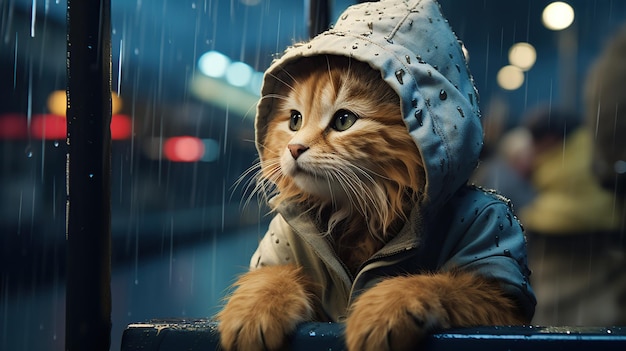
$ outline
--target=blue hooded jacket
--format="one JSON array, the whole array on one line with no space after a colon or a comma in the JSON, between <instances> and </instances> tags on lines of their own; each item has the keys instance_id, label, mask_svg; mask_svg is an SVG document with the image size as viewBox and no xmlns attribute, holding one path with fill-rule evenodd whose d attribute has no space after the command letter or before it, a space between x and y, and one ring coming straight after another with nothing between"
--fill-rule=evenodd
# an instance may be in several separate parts
<instances>
[{"instance_id":1,"label":"blue hooded jacket","mask_svg":"<svg viewBox=\"0 0 626 351\"><path fill-rule=\"evenodd\" d=\"M431 0L391 0L360 4L349 7L340 17L333 28L304 43L288 48L280 59L275 60L265 74L262 92L263 98L257 107L256 126L256 145L261 155L268 123L274 116L275 99L267 96L277 91L280 84L277 79L281 71L299 70L298 59L318 55L338 55L369 63L400 96L403 119L423 158L426 172L426 195L403 228L396 236L362 266L356 276L352 276L341 262L313 221L301 209L282 205L275 208L276 214L251 261L251 269L265 265L295 263L304 267L305 272L323 287L320 298L326 312L332 320L342 320L352 300L364 290L389 276L460 269L467 270L498 280L508 295L515 299L524 315L530 320L537 300L528 282L530 272L527 267L526 245L522 227L514 216L508 201L495 193L466 185L476 167L483 140L477 93L460 44L436 2Z\"/></svg>"}]
</instances>

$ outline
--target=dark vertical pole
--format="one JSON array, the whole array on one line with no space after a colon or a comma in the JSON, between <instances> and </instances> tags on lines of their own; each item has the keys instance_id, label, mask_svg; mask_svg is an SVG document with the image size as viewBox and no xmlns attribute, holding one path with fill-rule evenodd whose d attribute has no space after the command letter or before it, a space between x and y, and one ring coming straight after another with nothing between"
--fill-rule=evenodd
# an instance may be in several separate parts
<instances>
[{"instance_id":1,"label":"dark vertical pole","mask_svg":"<svg viewBox=\"0 0 626 351\"><path fill-rule=\"evenodd\" d=\"M330 22L330 0L309 0L309 16L308 23L309 37L312 38L327 29L328 29Z\"/></svg>"},{"instance_id":2,"label":"dark vertical pole","mask_svg":"<svg viewBox=\"0 0 626 351\"><path fill-rule=\"evenodd\" d=\"M110 350L111 319L110 256L111 247L110 170L111 137L110 132L111 108L111 66L110 0L67 0L67 23L68 27L67 46L67 142L68 146L67 165L67 189L68 193L66 233L67 245L66 338L66 350Z\"/></svg>"}]
</instances>

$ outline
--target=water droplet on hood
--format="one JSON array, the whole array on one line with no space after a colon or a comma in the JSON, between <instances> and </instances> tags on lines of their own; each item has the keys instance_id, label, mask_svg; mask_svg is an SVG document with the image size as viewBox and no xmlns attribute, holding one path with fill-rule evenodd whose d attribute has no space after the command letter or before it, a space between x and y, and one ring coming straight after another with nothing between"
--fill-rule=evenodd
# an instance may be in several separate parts
<instances>
[{"instance_id":1,"label":"water droplet on hood","mask_svg":"<svg viewBox=\"0 0 626 351\"><path fill-rule=\"evenodd\" d=\"M423 124L423 119L422 121L423 113L421 109L417 109L414 115L420 126L424 125Z\"/></svg>"},{"instance_id":2,"label":"water droplet on hood","mask_svg":"<svg viewBox=\"0 0 626 351\"><path fill-rule=\"evenodd\" d=\"M341 18L341 20L346 20L348 18L348 14L344 14Z\"/></svg>"},{"instance_id":3,"label":"water droplet on hood","mask_svg":"<svg viewBox=\"0 0 626 351\"><path fill-rule=\"evenodd\" d=\"M407 64L411 64L411 59L409 55L406 55L405 57Z\"/></svg>"},{"instance_id":4,"label":"water droplet on hood","mask_svg":"<svg viewBox=\"0 0 626 351\"><path fill-rule=\"evenodd\" d=\"M373 22L369 22L368 21L367 26L369 30L373 30Z\"/></svg>"},{"instance_id":5,"label":"water droplet on hood","mask_svg":"<svg viewBox=\"0 0 626 351\"><path fill-rule=\"evenodd\" d=\"M503 253L504 253L505 256L510 257L511 257L511 253L509 249L505 249Z\"/></svg>"},{"instance_id":6,"label":"water droplet on hood","mask_svg":"<svg viewBox=\"0 0 626 351\"><path fill-rule=\"evenodd\" d=\"M461 116L462 117L464 118L465 116L463 109L459 106L457 106L457 110Z\"/></svg>"},{"instance_id":7,"label":"water droplet on hood","mask_svg":"<svg viewBox=\"0 0 626 351\"><path fill-rule=\"evenodd\" d=\"M358 49L358 45L354 44L352 47L352 49Z\"/></svg>"},{"instance_id":8,"label":"water droplet on hood","mask_svg":"<svg viewBox=\"0 0 626 351\"><path fill-rule=\"evenodd\" d=\"M395 75L397 79L400 84L403 84L403 76L405 73L406 72L402 69L400 69L395 72Z\"/></svg>"},{"instance_id":9,"label":"water droplet on hood","mask_svg":"<svg viewBox=\"0 0 626 351\"><path fill-rule=\"evenodd\" d=\"M417 108L417 99L413 98L411 101L412 105L413 108Z\"/></svg>"},{"instance_id":10,"label":"water droplet on hood","mask_svg":"<svg viewBox=\"0 0 626 351\"><path fill-rule=\"evenodd\" d=\"M447 93L446 91L442 89L439 94L440 101L441 100L446 100L448 96L447 97Z\"/></svg>"},{"instance_id":11,"label":"water droplet on hood","mask_svg":"<svg viewBox=\"0 0 626 351\"><path fill-rule=\"evenodd\" d=\"M495 241L496 247L499 247L500 239L500 238L497 234L495 237Z\"/></svg>"}]
</instances>

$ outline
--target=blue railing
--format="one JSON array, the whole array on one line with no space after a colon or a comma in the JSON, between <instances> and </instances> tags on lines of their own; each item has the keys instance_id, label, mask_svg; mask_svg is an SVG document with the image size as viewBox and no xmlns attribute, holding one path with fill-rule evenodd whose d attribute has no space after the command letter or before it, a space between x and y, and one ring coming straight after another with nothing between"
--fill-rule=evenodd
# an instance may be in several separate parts
<instances>
[{"instance_id":1,"label":"blue railing","mask_svg":"<svg viewBox=\"0 0 626 351\"><path fill-rule=\"evenodd\" d=\"M450 330L429 336L419 348L423 351L479 351L495 350L510 351L552 351L556 350L583 351L599 350L604 351L626 351L626 328L622 327L609 328L603 327L556 327L512 326L510 327L481 327ZM219 335L217 331L217 323L211 320L157 320L129 325L124 332L121 349L123 351L219 350ZM343 325L336 323L307 323L301 325L291 340L290 349L299 351L316 350L344 350L343 337Z\"/></svg>"}]
</instances>

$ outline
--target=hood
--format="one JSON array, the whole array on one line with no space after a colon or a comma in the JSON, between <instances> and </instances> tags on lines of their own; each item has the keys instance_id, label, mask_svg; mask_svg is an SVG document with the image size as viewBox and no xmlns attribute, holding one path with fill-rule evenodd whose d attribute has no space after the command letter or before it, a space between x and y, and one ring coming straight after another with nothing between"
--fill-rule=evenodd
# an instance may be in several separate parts
<instances>
[{"instance_id":1,"label":"hood","mask_svg":"<svg viewBox=\"0 0 626 351\"><path fill-rule=\"evenodd\" d=\"M483 142L483 135L478 104L478 96L459 41L442 15L438 3L431 0L385 0L378 2L362 3L349 7L340 17L333 28L304 43L300 43L288 48L280 59L275 60L265 73L262 89L262 98L258 106L255 125L257 147L260 155L266 132L266 127L274 112L275 100L266 95L276 92L280 84L275 78L284 70L304 69L296 65L299 58L319 55L331 55L344 56L367 63L374 69L380 71L382 77L397 93L401 99L403 119L423 158L426 171L426 203L421 205L430 212L439 208L469 179L477 165Z\"/></svg>"}]
</instances>

